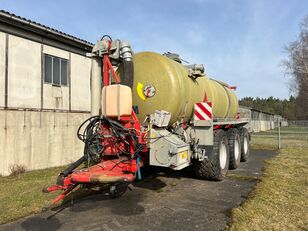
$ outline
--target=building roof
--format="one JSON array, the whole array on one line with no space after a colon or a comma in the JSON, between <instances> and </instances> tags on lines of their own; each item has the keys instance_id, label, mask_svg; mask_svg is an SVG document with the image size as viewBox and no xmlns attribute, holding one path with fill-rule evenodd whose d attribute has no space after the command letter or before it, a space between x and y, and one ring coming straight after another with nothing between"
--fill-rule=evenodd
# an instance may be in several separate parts
<instances>
[{"instance_id":1,"label":"building roof","mask_svg":"<svg viewBox=\"0 0 308 231\"><path fill-rule=\"evenodd\" d=\"M21 29L30 31L59 41L67 43L76 47L78 47L87 51L91 51L94 44L91 43L87 41L68 34L41 24L31 20L24 18L3 10L0 10L0 22L2 22L21 28Z\"/></svg>"}]
</instances>

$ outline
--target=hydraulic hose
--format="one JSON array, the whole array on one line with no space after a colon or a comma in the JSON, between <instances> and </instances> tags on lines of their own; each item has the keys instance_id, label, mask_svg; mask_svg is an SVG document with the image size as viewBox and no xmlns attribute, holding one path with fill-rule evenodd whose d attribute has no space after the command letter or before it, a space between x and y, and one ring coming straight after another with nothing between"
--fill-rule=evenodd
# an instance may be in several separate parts
<instances>
[{"instance_id":1,"label":"hydraulic hose","mask_svg":"<svg viewBox=\"0 0 308 231\"><path fill-rule=\"evenodd\" d=\"M64 185L64 181L63 183L65 177L72 173L74 169L75 169L79 166L86 160L86 156L85 155L83 156L73 163L67 168L62 172L60 174L57 179L57 185Z\"/></svg>"},{"instance_id":2,"label":"hydraulic hose","mask_svg":"<svg viewBox=\"0 0 308 231\"><path fill-rule=\"evenodd\" d=\"M120 47L121 52L123 59L123 77L121 78L121 82L122 84L130 87L131 88L133 88L134 73L133 54L129 43L125 41L122 41Z\"/></svg>"},{"instance_id":3,"label":"hydraulic hose","mask_svg":"<svg viewBox=\"0 0 308 231\"><path fill-rule=\"evenodd\" d=\"M122 84L130 87L131 88L133 88L134 72L134 67L133 62L132 60L128 61L124 60L123 63L123 77L121 78L121 82Z\"/></svg>"},{"instance_id":4,"label":"hydraulic hose","mask_svg":"<svg viewBox=\"0 0 308 231\"><path fill-rule=\"evenodd\" d=\"M86 160L86 156L85 155L83 156L73 163L66 169L62 172L59 174L62 175L65 177L67 176L75 169L80 165Z\"/></svg>"}]
</instances>

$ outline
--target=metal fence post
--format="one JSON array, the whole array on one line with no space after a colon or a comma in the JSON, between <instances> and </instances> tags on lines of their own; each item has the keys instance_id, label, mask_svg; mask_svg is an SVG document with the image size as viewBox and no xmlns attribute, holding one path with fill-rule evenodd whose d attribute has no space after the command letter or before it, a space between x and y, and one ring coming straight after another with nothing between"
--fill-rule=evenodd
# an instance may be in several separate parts
<instances>
[{"instance_id":1,"label":"metal fence post","mask_svg":"<svg viewBox=\"0 0 308 231\"><path fill-rule=\"evenodd\" d=\"M278 123L278 149L282 148L281 147L281 134L280 130L281 124L281 120L279 117L277 121Z\"/></svg>"}]
</instances>

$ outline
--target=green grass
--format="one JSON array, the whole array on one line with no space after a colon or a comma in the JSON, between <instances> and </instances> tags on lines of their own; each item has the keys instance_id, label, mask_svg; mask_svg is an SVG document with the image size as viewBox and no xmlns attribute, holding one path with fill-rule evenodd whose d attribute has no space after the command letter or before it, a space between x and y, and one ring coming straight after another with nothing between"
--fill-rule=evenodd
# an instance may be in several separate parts
<instances>
[{"instance_id":1,"label":"green grass","mask_svg":"<svg viewBox=\"0 0 308 231\"><path fill-rule=\"evenodd\" d=\"M52 201L59 193L50 193L48 194L42 193L42 188L45 186L55 184L56 178L59 173L64 167L58 167L41 170L38 170L27 172L18 176L0 177L0 220L0 224L6 223L15 219L23 217L32 213L36 213L41 212L44 207L48 207Z\"/></svg>"},{"instance_id":2,"label":"green grass","mask_svg":"<svg viewBox=\"0 0 308 231\"><path fill-rule=\"evenodd\" d=\"M279 152L278 156L266 162L265 172L251 194L248 200L241 206L232 210L232 221L229 230L279 230L308 230L308 145L305 137L307 132L302 133L297 131L308 131L308 128L283 128L285 132L283 136L282 148ZM252 143L254 147L274 149L278 146L274 142L274 137L275 131L259 133L252 136Z\"/></svg>"}]
</instances>

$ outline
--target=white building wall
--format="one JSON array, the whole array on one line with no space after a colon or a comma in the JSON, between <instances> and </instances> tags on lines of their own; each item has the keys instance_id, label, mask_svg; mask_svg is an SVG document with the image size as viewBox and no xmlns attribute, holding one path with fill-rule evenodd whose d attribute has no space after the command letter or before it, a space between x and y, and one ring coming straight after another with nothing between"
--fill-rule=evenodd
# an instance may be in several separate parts
<instances>
[{"instance_id":1,"label":"white building wall","mask_svg":"<svg viewBox=\"0 0 308 231\"><path fill-rule=\"evenodd\" d=\"M39 169L55 166L65 165L79 158L83 153L83 143L77 139L76 132L80 124L91 115L88 113L77 113L72 111L90 111L90 82L91 60L83 56L36 42L31 41L17 36L9 35L8 48L8 109L0 110L0 175L8 175L10 172L10 167L15 164L24 165L28 170ZM47 54L69 60L70 85L66 86L55 86L43 82L43 89L41 89L43 75L42 70L43 54ZM4 107L5 77L5 54L6 34L0 31L0 107ZM55 111L29 111L28 109L41 109L41 90L43 90L43 109L60 109L64 110L63 112ZM71 111L69 111L69 100L70 86L71 88ZM17 109L25 109L27 110L14 110Z\"/></svg>"},{"instance_id":2,"label":"white building wall","mask_svg":"<svg viewBox=\"0 0 308 231\"><path fill-rule=\"evenodd\" d=\"M91 61L90 59L80 55L75 54L71 54L71 108L72 110L89 111L90 111L90 103L91 99L90 90L90 79Z\"/></svg>"},{"instance_id":3,"label":"white building wall","mask_svg":"<svg viewBox=\"0 0 308 231\"><path fill-rule=\"evenodd\" d=\"M69 60L69 53L70 52L66 51L56 48L46 45L43 45L43 53L58 57Z\"/></svg>"},{"instance_id":4,"label":"white building wall","mask_svg":"<svg viewBox=\"0 0 308 231\"><path fill-rule=\"evenodd\" d=\"M41 100L41 45L35 42L11 35L9 35L9 42L8 49L9 47L8 60L8 107L23 108L40 108Z\"/></svg>"},{"instance_id":5,"label":"white building wall","mask_svg":"<svg viewBox=\"0 0 308 231\"><path fill-rule=\"evenodd\" d=\"M0 33L0 107L4 107L5 89L5 53L6 41L6 37L5 33L1 32Z\"/></svg>"},{"instance_id":6,"label":"white building wall","mask_svg":"<svg viewBox=\"0 0 308 231\"><path fill-rule=\"evenodd\" d=\"M51 84L44 83L43 86L43 108L46 109L58 109L69 110L69 85L67 86L54 86ZM44 45L43 48L43 54L47 54L65 59L69 60L69 52L56 48L50 46ZM72 85L74 84L76 83L72 83Z\"/></svg>"},{"instance_id":7,"label":"white building wall","mask_svg":"<svg viewBox=\"0 0 308 231\"><path fill-rule=\"evenodd\" d=\"M76 138L76 132L80 124L90 116L90 113L81 113L75 111L90 111L90 83L91 59L71 52L46 45L27 39L9 34L8 39L8 109L3 109L5 102L6 37L4 32L0 32L0 175L8 175L10 172L10 167L15 164L24 165L28 170L45 168L54 166L65 165L77 159L83 155L84 144ZM68 76L69 86L52 86L52 84L44 83L44 76L42 64L44 54L55 56L68 60L69 67ZM40 110L43 95L43 109L59 109L64 111L52 111Z\"/></svg>"}]
</instances>

